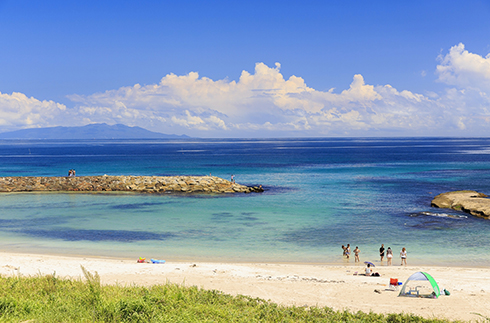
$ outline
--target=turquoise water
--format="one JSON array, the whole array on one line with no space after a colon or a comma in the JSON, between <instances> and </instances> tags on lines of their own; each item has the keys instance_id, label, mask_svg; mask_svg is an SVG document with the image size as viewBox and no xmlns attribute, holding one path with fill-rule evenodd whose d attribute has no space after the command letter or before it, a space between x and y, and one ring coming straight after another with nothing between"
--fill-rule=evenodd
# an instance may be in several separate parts
<instances>
[{"instance_id":1,"label":"turquoise water","mask_svg":"<svg viewBox=\"0 0 490 323\"><path fill-rule=\"evenodd\" d=\"M380 243L395 250L394 264L398 264L397 255L402 247L407 247L409 264L422 264L486 266L490 264L489 237L490 221L454 211L430 208L430 202L435 195L445 191L469 189L490 193L490 139L399 138L395 139L320 139L212 140L70 141L0 141L0 176L66 176L68 169L75 168L78 175L211 175L229 179L233 173L238 183L252 185L262 184L267 191L260 194L212 195L154 194L80 194L32 193L0 194L0 251L106 256L134 258L141 256L172 260L343 263L341 245L349 243L361 249L361 260L377 261Z\"/></svg>"}]
</instances>

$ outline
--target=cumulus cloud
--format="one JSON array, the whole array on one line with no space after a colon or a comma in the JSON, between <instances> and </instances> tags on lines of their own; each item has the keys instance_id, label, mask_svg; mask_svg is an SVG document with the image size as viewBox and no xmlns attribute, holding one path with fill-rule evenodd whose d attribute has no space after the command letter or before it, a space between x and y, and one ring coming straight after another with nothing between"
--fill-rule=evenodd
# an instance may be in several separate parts
<instances>
[{"instance_id":1,"label":"cumulus cloud","mask_svg":"<svg viewBox=\"0 0 490 323\"><path fill-rule=\"evenodd\" d=\"M183 117L174 116L170 119L173 123L177 124L186 128L195 128L201 130L207 131L213 129L218 129L227 130L226 126L224 121L219 118L215 116L211 116L202 118L197 116L192 115L187 109Z\"/></svg>"},{"instance_id":2,"label":"cumulus cloud","mask_svg":"<svg viewBox=\"0 0 490 323\"><path fill-rule=\"evenodd\" d=\"M1 93L0 91L0 126L4 131L13 130L26 127L40 127L49 126L51 123L60 121L60 117L66 110L66 106L52 101L40 101L34 98L29 98L24 94L15 92L11 94Z\"/></svg>"},{"instance_id":3,"label":"cumulus cloud","mask_svg":"<svg viewBox=\"0 0 490 323\"><path fill-rule=\"evenodd\" d=\"M473 130L475 134L479 135L486 134L486 129L488 129L490 117L490 53L484 57L466 50L464 44L461 43L450 48L449 52L445 55L439 55L440 64L436 68L436 73L439 81L453 87L447 88L437 101L444 106L446 111L451 111L451 115L447 119L457 130Z\"/></svg>"},{"instance_id":4,"label":"cumulus cloud","mask_svg":"<svg viewBox=\"0 0 490 323\"><path fill-rule=\"evenodd\" d=\"M205 77L201 77L195 72L180 76L170 74L162 78L159 84L127 87L86 96L70 96L72 100L78 104L78 110L85 120L96 122L107 122L107 118L112 114L123 123L121 109L130 117L133 125L139 121L142 127L147 119L161 120L162 127L204 131L222 131L223 135L237 131L308 131L315 132L314 125L322 127L320 134L329 133L324 126L330 126L334 115L344 114L341 119L337 118L336 123L346 128L351 127L368 129L377 101L384 99L374 86L366 84L362 75L355 75L349 88L336 95L333 90L325 92L308 87L302 78L295 76L285 79L280 71L280 63L271 68L262 63L257 63L253 74L243 70L238 81L219 80L215 81Z\"/></svg>"},{"instance_id":5,"label":"cumulus cloud","mask_svg":"<svg viewBox=\"0 0 490 323\"><path fill-rule=\"evenodd\" d=\"M460 43L449 50L449 53L444 56L439 56L440 65L438 65L436 69L438 76L438 80L447 84L457 86L463 88L467 88L480 89L484 91L490 91L490 53L483 57L477 54L471 53L466 50L464 44Z\"/></svg>"},{"instance_id":6,"label":"cumulus cloud","mask_svg":"<svg viewBox=\"0 0 490 323\"><path fill-rule=\"evenodd\" d=\"M77 120L81 125L90 123L103 122L111 124L120 123L166 133L183 133L193 136L237 137L244 136L350 136L405 135L476 135L479 129L487 129L490 118L488 93L490 89L490 56L483 57L466 51L462 43L451 48L447 54L439 57L439 64L436 68L437 80L448 85L443 92L416 93L403 89L397 89L388 84L372 85L360 74L354 75L349 88L336 92L332 89L328 91L320 91L306 85L305 80L298 76L284 77L280 70L280 64L270 67L263 63L256 63L253 73L243 70L237 80L213 80L193 72L183 75L167 74L156 84L128 86L86 96L78 95L69 96L75 106L69 108L51 101L39 101L18 93L10 95L0 94L0 108L4 117L0 126L22 127L56 125L67 125L59 120Z\"/></svg>"},{"instance_id":7,"label":"cumulus cloud","mask_svg":"<svg viewBox=\"0 0 490 323\"><path fill-rule=\"evenodd\" d=\"M365 84L363 76L359 74L356 74L351 84L349 89L342 91L341 95L347 100L351 102L361 102L366 101L368 102L382 99L382 97L374 90L374 86Z\"/></svg>"}]
</instances>

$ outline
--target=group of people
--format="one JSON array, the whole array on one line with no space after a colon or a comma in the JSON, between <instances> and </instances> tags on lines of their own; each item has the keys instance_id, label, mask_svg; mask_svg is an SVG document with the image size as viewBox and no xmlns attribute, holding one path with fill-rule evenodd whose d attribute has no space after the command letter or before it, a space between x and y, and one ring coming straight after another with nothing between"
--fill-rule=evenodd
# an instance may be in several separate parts
<instances>
[{"instance_id":1,"label":"group of people","mask_svg":"<svg viewBox=\"0 0 490 323\"><path fill-rule=\"evenodd\" d=\"M392 265L393 251L390 246L386 249L384 248L384 244L381 244L381 246L379 250L380 258L381 262L383 262L385 255L386 251L387 265ZM401 263L401 265L407 265L407 251L405 247L403 247L400 253ZM348 259L350 258L351 251L350 244L346 244L348 246L342 245L343 255L344 256ZM354 252L355 260L356 263L360 261L359 258L360 250L357 245L356 247L353 252Z\"/></svg>"},{"instance_id":2,"label":"group of people","mask_svg":"<svg viewBox=\"0 0 490 323\"><path fill-rule=\"evenodd\" d=\"M350 244L347 244L347 246L342 245L343 253L344 257L345 255L348 260L350 258L351 248L350 249ZM355 260L355 262L359 262L359 256L360 250L357 245L356 247L353 252L354 252Z\"/></svg>"},{"instance_id":3,"label":"group of people","mask_svg":"<svg viewBox=\"0 0 490 323\"><path fill-rule=\"evenodd\" d=\"M76 175L76 173L74 169L70 169L68 172L68 177L75 177Z\"/></svg>"},{"instance_id":4,"label":"group of people","mask_svg":"<svg viewBox=\"0 0 490 323\"><path fill-rule=\"evenodd\" d=\"M407 265L407 251L405 247L403 247L400 253L401 263L401 265ZM392 265L393 252L391 248L389 246L386 250L387 265ZM381 246L379 250L380 256L380 261L383 262L385 254L385 251L384 244L381 244Z\"/></svg>"}]
</instances>

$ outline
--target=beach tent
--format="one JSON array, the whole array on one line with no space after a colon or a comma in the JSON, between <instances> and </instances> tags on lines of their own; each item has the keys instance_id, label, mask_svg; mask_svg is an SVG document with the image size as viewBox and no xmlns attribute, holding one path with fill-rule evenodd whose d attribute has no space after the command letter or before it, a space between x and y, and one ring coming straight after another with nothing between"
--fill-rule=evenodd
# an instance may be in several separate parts
<instances>
[{"instance_id":1,"label":"beach tent","mask_svg":"<svg viewBox=\"0 0 490 323\"><path fill-rule=\"evenodd\" d=\"M404 284L398 296L418 297L435 298L440 297L440 290L438 285L432 276L425 272L416 272L410 276Z\"/></svg>"}]
</instances>

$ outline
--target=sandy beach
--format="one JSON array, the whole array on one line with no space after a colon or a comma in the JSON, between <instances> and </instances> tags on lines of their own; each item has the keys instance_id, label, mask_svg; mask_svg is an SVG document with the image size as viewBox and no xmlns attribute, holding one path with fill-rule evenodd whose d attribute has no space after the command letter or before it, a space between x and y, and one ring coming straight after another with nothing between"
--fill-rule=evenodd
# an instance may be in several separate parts
<instances>
[{"instance_id":1,"label":"sandy beach","mask_svg":"<svg viewBox=\"0 0 490 323\"><path fill-rule=\"evenodd\" d=\"M241 294L261 298L285 305L306 306L327 306L337 310L342 310L384 313L411 313L428 318L447 318L452 320L479 321L483 316L490 317L490 269L486 268L399 266L397 262L395 266L377 265L375 271L380 273L382 277L366 277L355 273L363 273L364 265L353 265L269 264L261 263L210 263L176 262L169 261L164 264L138 263L134 260L25 254L1 253L0 274L4 276L20 275L25 276L47 275L55 273L58 277L78 279L83 278L82 266L92 273L96 272L100 275L102 284L143 285L163 284L167 282L190 286L219 290L232 295ZM450 291L451 296L442 296L437 299L410 298L398 297L398 292L389 289L389 278L396 278L403 282L415 271L426 271L434 277L441 288L445 288Z\"/></svg>"}]
</instances>

